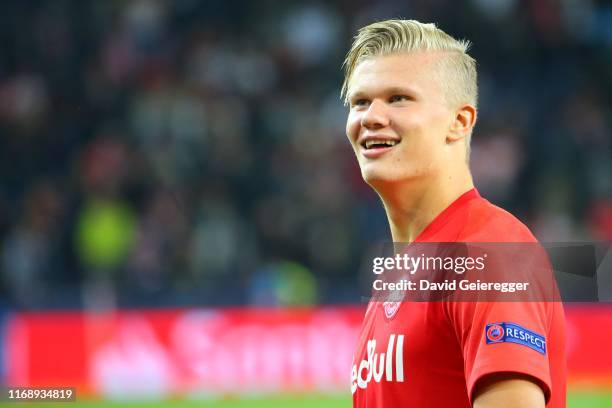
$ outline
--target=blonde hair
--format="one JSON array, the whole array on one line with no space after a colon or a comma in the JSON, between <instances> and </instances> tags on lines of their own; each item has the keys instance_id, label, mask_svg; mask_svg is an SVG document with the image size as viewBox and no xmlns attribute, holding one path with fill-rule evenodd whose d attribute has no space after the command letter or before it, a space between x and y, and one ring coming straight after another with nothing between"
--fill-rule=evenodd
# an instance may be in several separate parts
<instances>
[{"instance_id":1,"label":"blonde hair","mask_svg":"<svg viewBox=\"0 0 612 408\"><path fill-rule=\"evenodd\" d=\"M466 40L457 40L432 24L427 24L412 20L402 20L392 19L371 24L360 29L357 34L343 64L345 71L345 77L340 96L348 103L348 90L352 76L358 64L367 59L396 53L422 51L439 51L447 53L439 62L440 71L445 74L441 79L445 82L447 102L452 105L458 105L462 103L469 103L476 106L477 102L477 82L476 61L466 53L472 44Z\"/></svg>"}]
</instances>

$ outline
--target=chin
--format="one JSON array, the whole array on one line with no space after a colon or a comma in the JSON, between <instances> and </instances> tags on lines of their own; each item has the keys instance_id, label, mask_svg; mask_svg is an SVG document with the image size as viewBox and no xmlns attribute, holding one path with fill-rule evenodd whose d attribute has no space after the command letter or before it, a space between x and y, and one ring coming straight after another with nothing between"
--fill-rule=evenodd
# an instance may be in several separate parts
<instances>
[{"instance_id":1,"label":"chin","mask_svg":"<svg viewBox=\"0 0 612 408\"><path fill-rule=\"evenodd\" d=\"M381 169L366 168L362 170L362 177L365 182L369 185L373 187L384 184L391 183L398 181L396 177L387 170Z\"/></svg>"},{"instance_id":2,"label":"chin","mask_svg":"<svg viewBox=\"0 0 612 408\"><path fill-rule=\"evenodd\" d=\"M425 173L416 171L409 171L412 169L401 169L404 171L398 171L400 169L392 168L383 168L383 166L367 166L361 170L363 180L374 189L378 190L382 187L400 183L413 182L422 177L425 176Z\"/></svg>"}]
</instances>

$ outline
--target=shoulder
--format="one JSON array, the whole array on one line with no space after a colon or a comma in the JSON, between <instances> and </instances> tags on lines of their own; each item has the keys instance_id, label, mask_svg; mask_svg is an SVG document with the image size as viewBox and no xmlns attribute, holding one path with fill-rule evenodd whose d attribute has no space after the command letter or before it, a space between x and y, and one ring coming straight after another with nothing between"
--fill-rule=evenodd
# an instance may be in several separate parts
<instances>
[{"instance_id":1,"label":"shoulder","mask_svg":"<svg viewBox=\"0 0 612 408\"><path fill-rule=\"evenodd\" d=\"M480 197L477 199L470 201L466 214L465 225L460 234L459 241L472 242L537 242L537 240L527 226L509 212L491 203L485 199Z\"/></svg>"}]
</instances>

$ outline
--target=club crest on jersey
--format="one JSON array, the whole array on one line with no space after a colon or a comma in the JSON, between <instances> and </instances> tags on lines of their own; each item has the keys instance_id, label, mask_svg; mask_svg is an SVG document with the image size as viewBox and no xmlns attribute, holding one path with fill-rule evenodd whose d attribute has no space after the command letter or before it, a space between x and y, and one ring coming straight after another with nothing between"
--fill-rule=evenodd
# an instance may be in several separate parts
<instances>
[{"instance_id":1,"label":"club crest on jersey","mask_svg":"<svg viewBox=\"0 0 612 408\"><path fill-rule=\"evenodd\" d=\"M393 317L397 312L401 306L401 302L397 302L387 301L383 303L383 307L385 312L385 316L389 319Z\"/></svg>"},{"instance_id":2,"label":"club crest on jersey","mask_svg":"<svg viewBox=\"0 0 612 408\"><path fill-rule=\"evenodd\" d=\"M546 354L546 341L544 336L529 330L517 324L508 322L499 322L495 323L486 324L485 333L486 345L495 344L508 342L526 346L544 355Z\"/></svg>"}]
</instances>

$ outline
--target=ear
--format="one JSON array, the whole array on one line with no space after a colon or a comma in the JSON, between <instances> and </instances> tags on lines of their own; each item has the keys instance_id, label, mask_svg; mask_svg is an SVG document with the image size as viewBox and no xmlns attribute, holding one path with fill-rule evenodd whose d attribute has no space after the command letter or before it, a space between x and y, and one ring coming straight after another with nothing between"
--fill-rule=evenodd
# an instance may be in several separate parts
<instances>
[{"instance_id":1,"label":"ear","mask_svg":"<svg viewBox=\"0 0 612 408\"><path fill-rule=\"evenodd\" d=\"M456 112L447 135L447 142L450 143L457 141L466 137L471 133L476 122L477 114L477 110L473 105L465 104L460 106Z\"/></svg>"}]
</instances>

